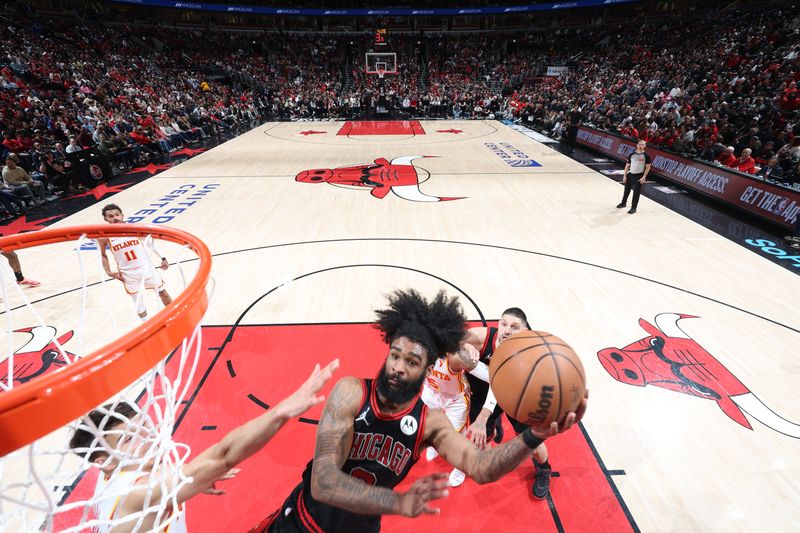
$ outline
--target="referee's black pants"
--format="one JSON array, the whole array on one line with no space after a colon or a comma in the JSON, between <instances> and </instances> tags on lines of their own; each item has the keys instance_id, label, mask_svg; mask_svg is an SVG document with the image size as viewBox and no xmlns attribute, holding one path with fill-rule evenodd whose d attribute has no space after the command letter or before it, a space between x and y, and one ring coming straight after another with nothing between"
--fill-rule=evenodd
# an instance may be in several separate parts
<instances>
[{"instance_id":1,"label":"referee's black pants","mask_svg":"<svg viewBox=\"0 0 800 533\"><path fill-rule=\"evenodd\" d=\"M632 209L636 209L638 204L641 190L641 185L640 181L644 173L634 174L629 172L624 187L624 192L622 200L622 204L626 204L629 195L632 189L633 190Z\"/></svg>"}]
</instances>

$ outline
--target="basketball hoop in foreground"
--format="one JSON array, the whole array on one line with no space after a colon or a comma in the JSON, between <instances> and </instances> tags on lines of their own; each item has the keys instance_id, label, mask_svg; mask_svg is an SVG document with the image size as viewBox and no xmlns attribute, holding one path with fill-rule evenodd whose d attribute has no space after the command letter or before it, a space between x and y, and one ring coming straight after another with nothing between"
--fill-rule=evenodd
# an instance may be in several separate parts
<instances>
[{"instance_id":1,"label":"basketball hoop in foreground","mask_svg":"<svg viewBox=\"0 0 800 533\"><path fill-rule=\"evenodd\" d=\"M117 338L85 355L71 346L68 352L41 316L53 315L52 301L44 297L35 307L13 281L13 275L4 268L0 279L8 340L7 358L0 367L0 531L83 531L127 524L137 531L150 530L142 525L153 522L152 529L160 531L177 519L173 504L178 490L189 481L180 470L190 452L188 446L172 442L175 419L190 388L201 344L200 322L209 304L206 289L210 277L211 255L204 242L189 233L166 227L120 224L107 224L48 229L0 238L0 250L32 249L30 255L49 252L41 247L69 247L77 261L75 281L81 288L80 318L74 329L78 338ZM105 302L120 298L117 281L108 281L100 265L99 251L90 239L122 237L158 240L183 280L182 290L167 307L125 334L113 327L98 331L82 325L97 325L99 320L84 320L92 309L86 302ZM148 496L155 487L162 496L148 501L143 511L115 520L96 514L95 509L117 501L131 489L93 493L95 489L73 492L78 480L95 466L90 458L99 455L118 462L114 476L124 469L137 477L147 477ZM30 372L33 359L14 353L12 333L33 331L47 338L39 339L40 365L46 359L59 362L55 371ZM88 432L89 438L77 455L67 448L76 427ZM86 415L94 409L99 416L91 419ZM60 255L65 273L70 266ZM16 298L21 305L8 304ZM61 302L65 292L54 301Z\"/></svg>"}]
</instances>

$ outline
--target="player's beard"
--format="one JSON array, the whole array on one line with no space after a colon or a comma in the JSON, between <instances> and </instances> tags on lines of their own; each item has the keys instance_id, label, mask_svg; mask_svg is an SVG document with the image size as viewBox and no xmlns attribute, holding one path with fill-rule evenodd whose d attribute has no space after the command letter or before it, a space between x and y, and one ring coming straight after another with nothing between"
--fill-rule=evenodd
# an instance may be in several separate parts
<instances>
[{"instance_id":1,"label":"player's beard","mask_svg":"<svg viewBox=\"0 0 800 533\"><path fill-rule=\"evenodd\" d=\"M421 374L420 378L412 382L408 382L395 378L398 382L396 385L391 383L384 363L379 372L376 383L376 387L379 394L389 403L393 405L400 405L408 402L420 393L422 387L426 376L425 371Z\"/></svg>"}]
</instances>

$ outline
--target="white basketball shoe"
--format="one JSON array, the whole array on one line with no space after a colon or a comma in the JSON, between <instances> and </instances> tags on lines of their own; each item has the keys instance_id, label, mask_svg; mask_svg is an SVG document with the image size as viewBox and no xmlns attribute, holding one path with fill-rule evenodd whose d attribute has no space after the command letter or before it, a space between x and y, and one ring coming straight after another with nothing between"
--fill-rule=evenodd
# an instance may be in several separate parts
<instances>
[{"instance_id":1,"label":"white basketball shoe","mask_svg":"<svg viewBox=\"0 0 800 533\"><path fill-rule=\"evenodd\" d=\"M429 462L430 461L434 460L438 455L438 453L433 446L429 446L426 451L426 458Z\"/></svg>"},{"instance_id":2,"label":"white basketball shoe","mask_svg":"<svg viewBox=\"0 0 800 533\"><path fill-rule=\"evenodd\" d=\"M465 473L455 468L450 474L449 479L449 486L453 487L457 487L461 485L465 481L465 477L466 477Z\"/></svg>"}]
</instances>

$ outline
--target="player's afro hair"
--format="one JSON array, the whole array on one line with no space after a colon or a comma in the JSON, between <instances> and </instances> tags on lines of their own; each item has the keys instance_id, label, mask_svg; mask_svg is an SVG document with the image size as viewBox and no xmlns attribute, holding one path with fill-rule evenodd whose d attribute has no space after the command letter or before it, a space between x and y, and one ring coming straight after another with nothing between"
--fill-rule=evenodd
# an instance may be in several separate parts
<instances>
[{"instance_id":1,"label":"player's afro hair","mask_svg":"<svg viewBox=\"0 0 800 533\"><path fill-rule=\"evenodd\" d=\"M410 288L408 291L396 290L388 296L389 305L387 309L376 310L377 319L376 326L383 334L384 341L390 343L396 338L404 336L424 346L430 355L427 364L432 364L435 357L443 357L448 353L456 352L465 332L465 318L459 302L456 297L448 298L442 290L429 302L416 291Z\"/></svg>"}]
</instances>

